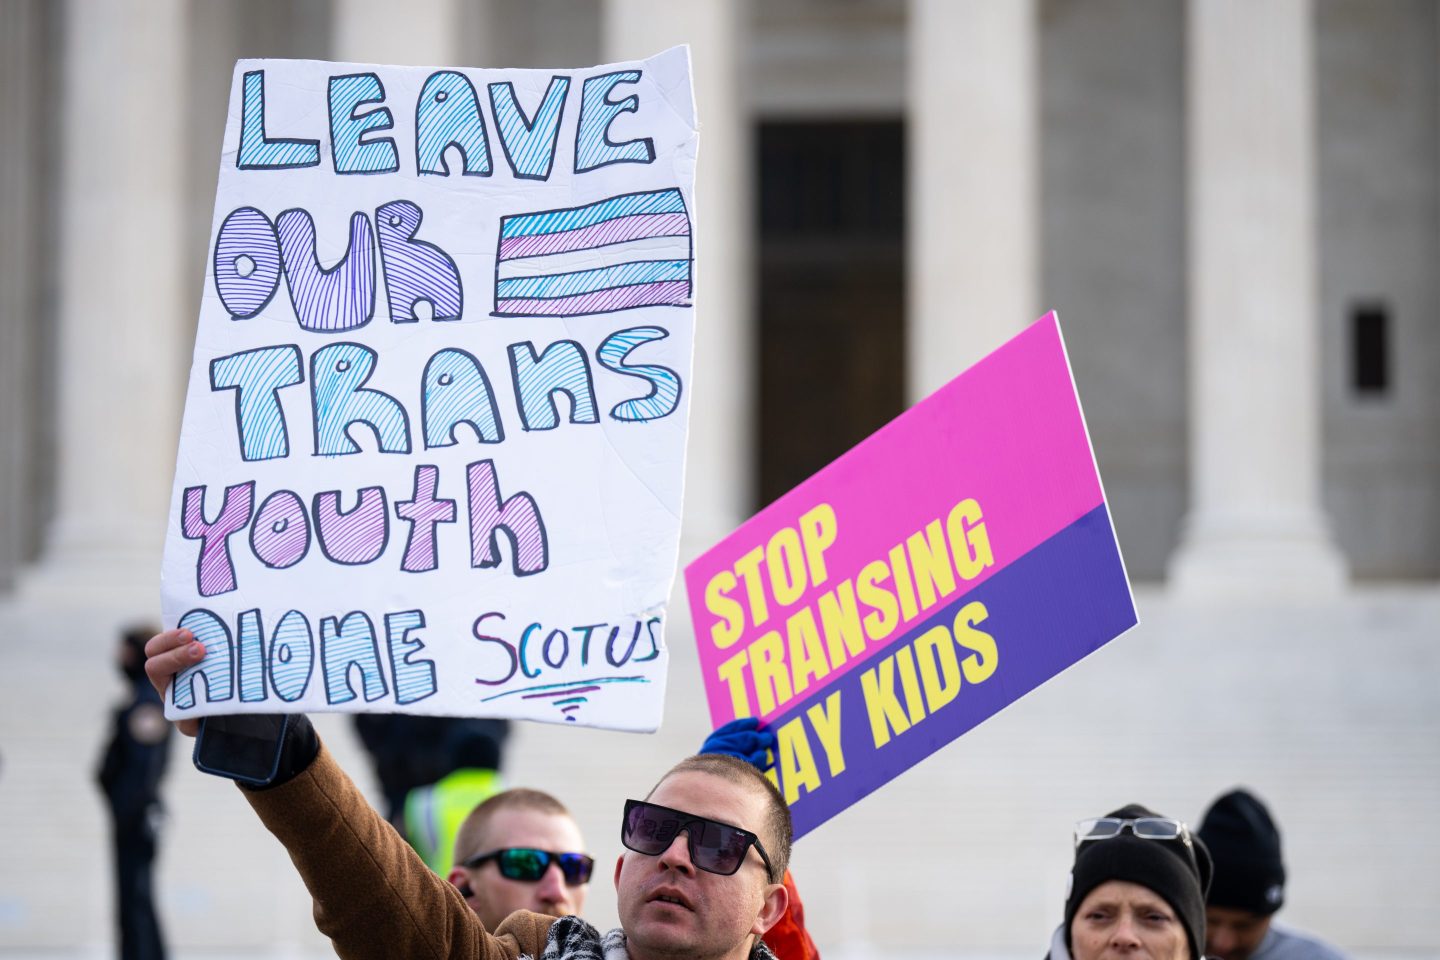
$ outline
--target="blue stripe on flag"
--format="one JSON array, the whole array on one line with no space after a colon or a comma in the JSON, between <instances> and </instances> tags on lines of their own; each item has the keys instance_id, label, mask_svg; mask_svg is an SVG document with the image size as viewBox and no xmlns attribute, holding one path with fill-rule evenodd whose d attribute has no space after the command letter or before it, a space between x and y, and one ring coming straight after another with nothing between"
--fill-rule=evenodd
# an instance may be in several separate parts
<instances>
[{"instance_id":1,"label":"blue stripe on flag","mask_svg":"<svg viewBox=\"0 0 1440 960\"><path fill-rule=\"evenodd\" d=\"M627 215L673 213L685 212L684 201L678 189L672 188L655 192L627 194L614 197L587 206L534 213L513 215L502 218L500 235L502 239L514 237L553 233L590 226L603 221Z\"/></svg>"},{"instance_id":2,"label":"blue stripe on flag","mask_svg":"<svg viewBox=\"0 0 1440 960\"><path fill-rule=\"evenodd\" d=\"M498 281L496 287L496 299L525 298L552 298L593 292L599 290L660 281L689 280L690 260L636 261L635 262L562 274L507 279Z\"/></svg>"}]
</instances>

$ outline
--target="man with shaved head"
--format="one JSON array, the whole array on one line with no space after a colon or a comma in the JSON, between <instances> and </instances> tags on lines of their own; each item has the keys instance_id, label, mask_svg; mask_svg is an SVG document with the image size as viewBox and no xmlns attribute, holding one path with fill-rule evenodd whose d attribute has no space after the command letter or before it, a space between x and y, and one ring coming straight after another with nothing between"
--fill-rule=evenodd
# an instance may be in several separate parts
<instances>
[{"instance_id":1,"label":"man with shaved head","mask_svg":"<svg viewBox=\"0 0 1440 960\"><path fill-rule=\"evenodd\" d=\"M505 918L519 909L558 917L582 913L595 860L585 853L580 829L566 807L549 793L517 787L497 794L478 804L459 827L448 877L488 929L496 929Z\"/></svg>"}]
</instances>

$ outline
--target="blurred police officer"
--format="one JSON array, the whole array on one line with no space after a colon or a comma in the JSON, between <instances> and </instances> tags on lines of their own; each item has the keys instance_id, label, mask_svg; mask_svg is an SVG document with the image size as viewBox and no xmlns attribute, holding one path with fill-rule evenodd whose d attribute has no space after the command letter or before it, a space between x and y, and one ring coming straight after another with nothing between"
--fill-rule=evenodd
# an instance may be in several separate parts
<instances>
[{"instance_id":1,"label":"blurred police officer","mask_svg":"<svg viewBox=\"0 0 1440 960\"><path fill-rule=\"evenodd\" d=\"M158 788L166 767L170 726L164 717L162 701L144 674L144 645L154 631L148 627L131 628L122 635L116 662L127 683L127 699L113 714L112 733L97 776L112 813L121 960L164 960L165 948L155 908L152 872L162 811Z\"/></svg>"}]
</instances>

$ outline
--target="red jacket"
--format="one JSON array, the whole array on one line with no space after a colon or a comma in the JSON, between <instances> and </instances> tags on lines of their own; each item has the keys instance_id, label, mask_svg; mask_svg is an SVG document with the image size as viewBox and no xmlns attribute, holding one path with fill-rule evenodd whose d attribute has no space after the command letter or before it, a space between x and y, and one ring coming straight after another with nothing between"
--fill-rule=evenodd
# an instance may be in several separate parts
<instances>
[{"instance_id":1,"label":"red jacket","mask_svg":"<svg viewBox=\"0 0 1440 960\"><path fill-rule=\"evenodd\" d=\"M763 940L779 960L819 960L819 951L804 925L804 908L791 874L787 869L783 882L789 894L789 906L776 925L763 935Z\"/></svg>"}]
</instances>

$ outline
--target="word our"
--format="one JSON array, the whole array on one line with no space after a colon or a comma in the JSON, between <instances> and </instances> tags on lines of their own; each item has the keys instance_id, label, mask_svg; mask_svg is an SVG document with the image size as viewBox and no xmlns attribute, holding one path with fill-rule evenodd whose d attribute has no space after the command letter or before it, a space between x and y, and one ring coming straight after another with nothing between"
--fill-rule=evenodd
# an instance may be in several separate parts
<instances>
[{"instance_id":1,"label":"word our","mask_svg":"<svg viewBox=\"0 0 1440 960\"><path fill-rule=\"evenodd\" d=\"M493 173L491 142L479 92L463 72L442 69L429 75L423 83L414 108L415 174L448 176L447 150L458 151L463 176L488 177ZM380 134L395 127L383 82L375 72L329 76L325 101L333 171L338 175L375 175L401 171L400 152L394 139ZM485 86L502 152L515 179L547 181L553 168L564 111L570 97L571 76L553 75L540 102L528 116L510 81ZM643 75L641 70L626 69L586 78L582 84L574 152L574 173L581 174L618 163L653 163L657 155L652 138L645 137L617 142L610 138L610 126L620 115L639 111L638 95L612 97L618 86L638 84ZM248 171L279 171L318 166L321 160L320 140L301 137L271 137L267 125L265 70L250 70L243 75L241 128L235 167Z\"/></svg>"},{"instance_id":2,"label":"word our","mask_svg":"<svg viewBox=\"0 0 1440 960\"><path fill-rule=\"evenodd\" d=\"M945 517L936 519L892 547L883 559L874 560L787 615L782 629L767 629L719 665L717 674L728 690L735 716L769 715L833 673L855 666L870 646L883 644L901 627L954 593L962 582L972 581L995 562L981 508L972 497L957 502ZM823 502L802 515L796 525L780 527L763 546L756 547L713 576L705 586L705 608L719 619L711 628L711 641L722 650L735 645L750 627L761 627L771 618L768 597L780 608L794 607L807 592L830 581L823 553L837 541L838 523L832 506ZM731 593L743 586L743 601Z\"/></svg>"},{"instance_id":3,"label":"word our","mask_svg":"<svg viewBox=\"0 0 1440 960\"><path fill-rule=\"evenodd\" d=\"M216 232L212 263L214 283L222 305L234 320L253 319L273 301L283 274L298 326L311 332L334 333L355 330L368 324L375 316L377 283L376 252L385 278L390 320L398 324L416 322L424 316L440 322L462 319L464 302L463 282L454 258L435 243L417 238L425 215L420 205L399 198L377 206L373 220L361 210L350 214L346 252L328 268L322 266L317 248L317 230L313 215L304 208L286 209L272 219L256 206L240 206L228 213Z\"/></svg>"}]
</instances>

